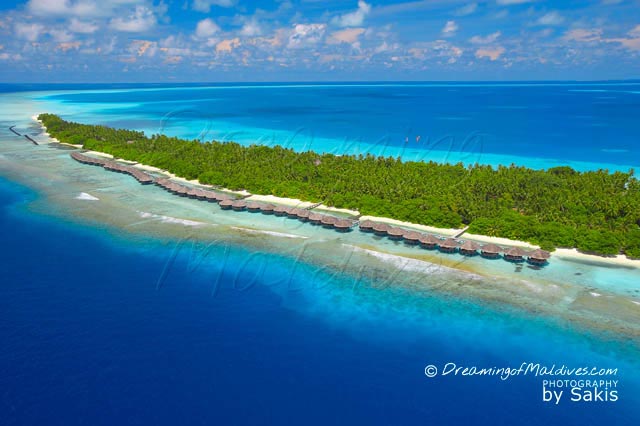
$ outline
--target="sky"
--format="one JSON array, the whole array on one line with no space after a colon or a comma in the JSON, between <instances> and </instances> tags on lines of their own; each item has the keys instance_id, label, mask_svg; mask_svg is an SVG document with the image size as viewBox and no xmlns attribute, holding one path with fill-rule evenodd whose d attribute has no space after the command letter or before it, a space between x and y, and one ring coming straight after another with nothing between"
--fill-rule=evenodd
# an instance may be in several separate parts
<instances>
[{"instance_id":1,"label":"sky","mask_svg":"<svg viewBox=\"0 0 640 426\"><path fill-rule=\"evenodd\" d=\"M38 0L18 1L2 0L0 7L0 81L9 83L102 82L360 81L517 80L595 80L640 78L640 0L577 0L555 1L533 0L259 0Z\"/></svg>"}]
</instances>

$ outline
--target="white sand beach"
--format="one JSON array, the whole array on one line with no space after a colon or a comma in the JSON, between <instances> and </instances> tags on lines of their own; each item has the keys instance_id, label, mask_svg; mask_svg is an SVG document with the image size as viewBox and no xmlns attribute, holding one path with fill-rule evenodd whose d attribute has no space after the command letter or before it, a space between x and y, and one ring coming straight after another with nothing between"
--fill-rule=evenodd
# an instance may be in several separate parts
<instances>
[{"instance_id":1,"label":"white sand beach","mask_svg":"<svg viewBox=\"0 0 640 426\"><path fill-rule=\"evenodd\" d=\"M598 262L636 268L640 268L640 259L630 259L623 255L607 257L584 253L580 252L576 249L559 248L552 252L552 256L560 258L581 260L591 262Z\"/></svg>"}]
</instances>

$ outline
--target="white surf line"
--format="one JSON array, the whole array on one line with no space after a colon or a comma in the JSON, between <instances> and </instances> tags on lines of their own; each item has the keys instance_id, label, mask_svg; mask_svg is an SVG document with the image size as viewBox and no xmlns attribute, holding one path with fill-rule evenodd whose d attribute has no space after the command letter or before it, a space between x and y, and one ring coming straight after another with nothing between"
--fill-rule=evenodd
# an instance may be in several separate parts
<instances>
[{"instance_id":1,"label":"white surf line","mask_svg":"<svg viewBox=\"0 0 640 426\"><path fill-rule=\"evenodd\" d=\"M100 199L90 194L85 192L81 192L80 194L75 197L75 199L87 201L99 201Z\"/></svg>"},{"instance_id":2,"label":"white surf line","mask_svg":"<svg viewBox=\"0 0 640 426\"><path fill-rule=\"evenodd\" d=\"M182 219L170 216L160 215L147 212L138 211L139 216L144 219L149 219L151 220L156 219L163 223L176 224L180 224L186 226L190 226L194 227L206 225L206 223L202 222L194 221L186 219Z\"/></svg>"},{"instance_id":3,"label":"white surf line","mask_svg":"<svg viewBox=\"0 0 640 426\"><path fill-rule=\"evenodd\" d=\"M249 233L256 233L274 236L286 238L303 239L307 239L310 237L298 235L278 232L275 231L259 230L248 228L241 227L231 226L231 228L237 230Z\"/></svg>"},{"instance_id":4,"label":"white surf line","mask_svg":"<svg viewBox=\"0 0 640 426\"><path fill-rule=\"evenodd\" d=\"M351 248L355 251L366 253L386 263L389 263L402 270L411 272L434 273L436 272L441 273L444 271L457 272L463 272L467 274L467 272L430 262L416 259L399 255L391 254L363 248L354 245L342 243L343 246ZM471 276L477 276L474 274L468 273Z\"/></svg>"}]
</instances>

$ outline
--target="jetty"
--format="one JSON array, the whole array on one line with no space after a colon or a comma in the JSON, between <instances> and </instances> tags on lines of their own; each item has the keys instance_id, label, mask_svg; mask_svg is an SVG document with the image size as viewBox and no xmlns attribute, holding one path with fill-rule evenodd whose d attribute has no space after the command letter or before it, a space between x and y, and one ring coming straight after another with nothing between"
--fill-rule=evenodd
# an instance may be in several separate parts
<instances>
[{"instance_id":1,"label":"jetty","mask_svg":"<svg viewBox=\"0 0 640 426\"><path fill-rule=\"evenodd\" d=\"M21 134L15 130L15 126L16 128L15 124L14 126L9 127L9 130L16 135L21 137L23 135Z\"/></svg>"},{"instance_id":2,"label":"jetty","mask_svg":"<svg viewBox=\"0 0 640 426\"><path fill-rule=\"evenodd\" d=\"M24 135L24 137L32 143L37 146L40 144L32 138L32 137L28 135Z\"/></svg>"}]
</instances>

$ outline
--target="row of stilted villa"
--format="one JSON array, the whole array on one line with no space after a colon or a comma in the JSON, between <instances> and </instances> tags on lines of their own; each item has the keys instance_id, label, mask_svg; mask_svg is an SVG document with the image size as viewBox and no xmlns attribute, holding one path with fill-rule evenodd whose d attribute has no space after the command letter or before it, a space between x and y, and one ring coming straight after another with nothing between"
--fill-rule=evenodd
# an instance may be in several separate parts
<instances>
[{"instance_id":1,"label":"row of stilted villa","mask_svg":"<svg viewBox=\"0 0 640 426\"><path fill-rule=\"evenodd\" d=\"M505 248L494 244L481 245L473 241L450 238L420 232L390 225L386 223L367 220L361 221L311 211L314 207L301 208L247 200L225 192L185 185L166 178L157 179L150 174L131 166L124 165L115 161L89 156L75 151L70 156L75 160L85 164L100 166L106 170L129 174L143 184L154 184L175 195L210 202L218 203L222 210L240 211L285 217L298 220L342 232L350 232L357 225L360 231L404 242L409 245L416 245L429 250L438 250L444 253L459 253L465 256L480 256L491 259L501 258L513 262L522 262L527 261L535 265L545 265L550 257L550 253L540 249L528 251L518 247Z\"/></svg>"}]
</instances>

